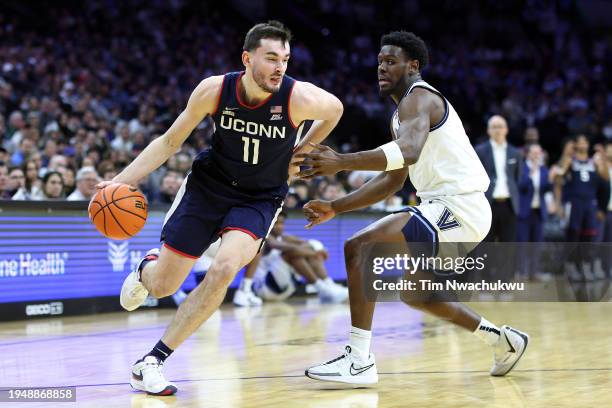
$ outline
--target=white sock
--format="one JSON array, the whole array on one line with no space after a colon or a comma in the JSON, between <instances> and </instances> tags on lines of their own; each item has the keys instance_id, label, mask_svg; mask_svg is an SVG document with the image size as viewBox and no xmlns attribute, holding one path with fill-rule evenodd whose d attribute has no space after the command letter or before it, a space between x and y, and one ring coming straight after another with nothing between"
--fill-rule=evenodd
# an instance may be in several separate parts
<instances>
[{"instance_id":1,"label":"white sock","mask_svg":"<svg viewBox=\"0 0 612 408\"><path fill-rule=\"evenodd\" d=\"M328 277L324 279L324 282L328 285L335 285L334 279L333 281L328 275Z\"/></svg>"},{"instance_id":2,"label":"white sock","mask_svg":"<svg viewBox=\"0 0 612 408\"><path fill-rule=\"evenodd\" d=\"M473 334L487 344L491 346L495 346L498 342L500 335L500 329L495 325L490 322L483 317L481 317L481 321L476 329Z\"/></svg>"},{"instance_id":3,"label":"white sock","mask_svg":"<svg viewBox=\"0 0 612 408\"><path fill-rule=\"evenodd\" d=\"M349 337L349 344L351 347L353 352L357 353L362 360L367 360L369 356L370 346L372 336L372 332L368 330L361 329L353 326L351 326Z\"/></svg>"},{"instance_id":4,"label":"white sock","mask_svg":"<svg viewBox=\"0 0 612 408\"><path fill-rule=\"evenodd\" d=\"M244 277L241 283L241 290L246 291L251 291L252 287L253 280L250 278L248 278Z\"/></svg>"}]
</instances>

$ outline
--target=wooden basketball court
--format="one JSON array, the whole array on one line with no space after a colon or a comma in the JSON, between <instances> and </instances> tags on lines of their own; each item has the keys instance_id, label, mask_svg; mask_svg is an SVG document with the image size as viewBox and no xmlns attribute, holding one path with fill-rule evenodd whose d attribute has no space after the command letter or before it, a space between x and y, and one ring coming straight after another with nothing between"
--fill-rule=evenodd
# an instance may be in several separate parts
<instances>
[{"instance_id":1,"label":"wooden basketball court","mask_svg":"<svg viewBox=\"0 0 612 408\"><path fill-rule=\"evenodd\" d=\"M396 303L380 304L376 311L373 348L380 374L379 386L367 389L354 389L307 379L303 374L305 367L337 356L346 342L349 323L347 305L320 305L316 299L299 299L291 304L266 304L262 309L238 309L227 305L217 313L168 360L164 370L167 378L177 384L180 392L174 397L151 397L132 390L128 384L131 364L154 345L161 335L173 311L140 311L0 324L0 387L77 386L77 403L14 403L6 406L152 407L308 407L327 408L362 407L596 407L612 406L612 327L609 323L610 305L603 303L482 303L471 305L496 324L508 323L530 333L531 339L526 355L509 377L493 378L488 375L493 352L468 333Z\"/></svg>"}]
</instances>

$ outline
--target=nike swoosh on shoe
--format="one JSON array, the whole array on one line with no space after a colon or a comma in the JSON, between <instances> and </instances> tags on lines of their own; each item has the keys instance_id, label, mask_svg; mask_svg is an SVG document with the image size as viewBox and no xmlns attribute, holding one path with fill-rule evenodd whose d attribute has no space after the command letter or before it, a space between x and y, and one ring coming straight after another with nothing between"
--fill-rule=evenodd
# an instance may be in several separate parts
<instances>
[{"instance_id":1,"label":"nike swoosh on shoe","mask_svg":"<svg viewBox=\"0 0 612 408\"><path fill-rule=\"evenodd\" d=\"M362 373L374 366L374 364L371 364L371 365L359 368L355 368L353 363L351 365L349 370L350 374L354 376Z\"/></svg>"}]
</instances>

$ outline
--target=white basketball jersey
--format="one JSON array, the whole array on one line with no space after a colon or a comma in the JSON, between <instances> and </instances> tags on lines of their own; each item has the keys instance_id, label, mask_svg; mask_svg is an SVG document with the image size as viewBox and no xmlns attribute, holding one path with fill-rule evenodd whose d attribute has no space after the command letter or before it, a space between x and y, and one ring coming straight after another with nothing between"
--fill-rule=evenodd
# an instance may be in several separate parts
<instances>
[{"instance_id":1,"label":"white basketball jersey","mask_svg":"<svg viewBox=\"0 0 612 408\"><path fill-rule=\"evenodd\" d=\"M445 114L440 122L431 128L426 141L417 162L409 167L409 177L417 192L417 196L423 200L441 196L447 196L477 192L485 192L489 185L490 180L483 166L469 140L458 115L450 103L434 88L424 81L416 81L404 95L408 95L415 87L426 88L441 96L445 104ZM397 139L400 122L397 108L391 120L391 127L394 139Z\"/></svg>"}]
</instances>

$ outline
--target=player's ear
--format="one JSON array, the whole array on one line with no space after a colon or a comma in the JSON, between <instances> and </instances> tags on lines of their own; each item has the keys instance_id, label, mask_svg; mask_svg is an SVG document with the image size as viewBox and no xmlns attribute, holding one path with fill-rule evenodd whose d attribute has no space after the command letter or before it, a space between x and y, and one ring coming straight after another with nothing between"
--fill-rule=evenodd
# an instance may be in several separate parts
<instances>
[{"instance_id":1,"label":"player's ear","mask_svg":"<svg viewBox=\"0 0 612 408\"><path fill-rule=\"evenodd\" d=\"M251 64L251 56L249 52L247 51L243 51L242 56L242 61L244 66L246 67Z\"/></svg>"},{"instance_id":2,"label":"player's ear","mask_svg":"<svg viewBox=\"0 0 612 408\"><path fill-rule=\"evenodd\" d=\"M413 60L409 60L408 64L411 75L419 72L420 66L419 61L416 59L411 59Z\"/></svg>"}]
</instances>

